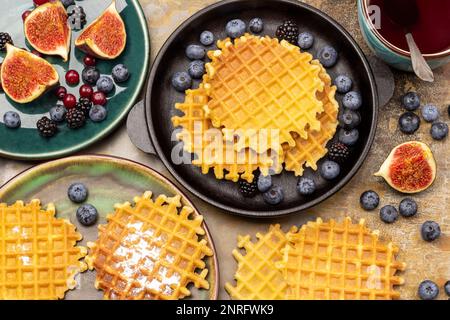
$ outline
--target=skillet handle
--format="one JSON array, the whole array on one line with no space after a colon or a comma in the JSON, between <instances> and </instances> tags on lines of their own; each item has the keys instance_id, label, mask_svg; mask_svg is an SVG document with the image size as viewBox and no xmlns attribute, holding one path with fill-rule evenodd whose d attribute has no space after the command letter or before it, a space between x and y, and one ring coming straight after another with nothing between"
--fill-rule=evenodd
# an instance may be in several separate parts
<instances>
[{"instance_id":1,"label":"skillet handle","mask_svg":"<svg viewBox=\"0 0 450 320\"><path fill-rule=\"evenodd\" d=\"M127 121L127 132L129 137L131 141L137 148L146 153L154 155L158 155L157 154L154 147L150 137L148 131L145 114L145 109L144 102L145 101L141 100L134 105L128 116Z\"/></svg>"}]
</instances>

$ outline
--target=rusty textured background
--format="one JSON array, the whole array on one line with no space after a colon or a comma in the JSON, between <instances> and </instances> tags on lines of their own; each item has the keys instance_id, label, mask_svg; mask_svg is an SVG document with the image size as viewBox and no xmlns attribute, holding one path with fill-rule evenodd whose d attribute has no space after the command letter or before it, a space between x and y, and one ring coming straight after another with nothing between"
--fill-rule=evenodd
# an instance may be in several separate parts
<instances>
[{"instance_id":1,"label":"rusty textured background","mask_svg":"<svg viewBox=\"0 0 450 320\"><path fill-rule=\"evenodd\" d=\"M381 238L396 243L401 249L399 258L408 264L407 270L401 274L407 282L399 289L403 299L417 299L417 286L423 279L430 279L442 286L450 277L450 214L449 210L450 194L450 157L449 138L442 142L434 142L429 135L430 124L423 124L418 132L412 136L407 136L400 133L397 127L398 118L402 111L398 98L408 90L415 90L420 94L423 103L433 103L440 107L442 118L448 123L447 107L450 103L450 64L435 71L436 81L432 84L421 82L410 74L395 72L396 87L394 97L389 104L381 108L377 136L367 161L352 181L339 193L322 204L307 212L295 214L285 218L268 220L254 220L234 217L212 207L193 197L193 201L204 215L212 233L218 251L221 276L220 298L227 299L228 295L223 288L224 283L232 280L236 265L231 255L238 234L254 234L258 231L265 231L270 223L281 223L285 231L293 224L300 225L319 216L325 219L349 216L356 221L363 217L370 228L380 230ZM438 163L438 176L434 185L428 190L414 197L420 205L420 212L416 217L409 219L401 218L391 226L379 221L378 212L368 213L359 208L359 197L362 192L368 189L376 190L382 198L381 205L391 204L398 205L403 196L395 192L379 179L373 176L392 148L398 144L412 139L416 139L430 144ZM215 1L211 0L140 0L146 14L150 31L153 58L165 40L180 23L198 10ZM84 152L117 155L144 163L171 178L160 161L137 150L129 141L124 125L108 138L92 147ZM309 0L303 1L324 11L342 24L355 38L366 54L371 54L358 28L356 0ZM439 240L431 244L423 241L419 232L421 224L427 220L435 220L440 224L443 234ZM0 185L32 164L8 160L0 159ZM441 290L440 298L445 300L445 293Z\"/></svg>"}]
</instances>

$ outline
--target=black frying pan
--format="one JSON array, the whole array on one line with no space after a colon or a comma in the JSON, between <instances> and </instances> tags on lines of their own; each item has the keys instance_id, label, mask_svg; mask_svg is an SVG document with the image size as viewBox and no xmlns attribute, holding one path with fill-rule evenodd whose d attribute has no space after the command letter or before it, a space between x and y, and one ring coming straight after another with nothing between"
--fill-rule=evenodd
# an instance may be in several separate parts
<instances>
[{"instance_id":1,"label":"black frying pan","mask_svg":"<svg viewBox=\"0 0 450 320\"><path fill-rule=\"evenodd\" d=\"M356 173L361 166L369 151L375 135L377 121L378 103L374 78L370 67L364 55L352 37L334 20L322 12L301 2L289 0L233 0L216 3L202 10L187 20L171 35L158 54L151 70L145 100L145 114L148 130L154 150L170 172L184 187L203 200L215 206L236 214L259 217L278 216L301 211L316 205L340 190ZM349 75L354 81L354 88L362 93L364 104L361 110L362 120L360 127L360 140L353 149L351 158L343 168L340 177L332 182L324 181L318 174L308 169L306 175L314 177L318 185L318 189L314 195L309 197L301 197L296 190L297 178L290 171L274 177L274 183L282 185L285 193L285 200L279 206L271 206L265 203L260 195L252 199L244 198L240 193L236 183L216 179L211 171L208 175L202 175L199 168L189 164L174 165L171 160L172 149L178 143L171 140L174 129L170 118L181 113L174 108L174 103L183 101L184 95L175 91L171 85L171 76L177 71L186 71L189 62L184 53L187 45L199 42L199 34L204 30L211 30L217 38L225 38L225 26L227 21L238 18L248 22L253 17L261 17L265 23L264 35L274 36L276 27L288 18L294 19L299 25L301 31L308 31L314 34L316 39L314 46L310 51L314 56L319 48L325 44L330 44L336 48L340 55L339 63L328 71L333 78L338 74L343 73ZM342 96L338 95L336 100L341 101Z\"/></svg>"}]
</instances>

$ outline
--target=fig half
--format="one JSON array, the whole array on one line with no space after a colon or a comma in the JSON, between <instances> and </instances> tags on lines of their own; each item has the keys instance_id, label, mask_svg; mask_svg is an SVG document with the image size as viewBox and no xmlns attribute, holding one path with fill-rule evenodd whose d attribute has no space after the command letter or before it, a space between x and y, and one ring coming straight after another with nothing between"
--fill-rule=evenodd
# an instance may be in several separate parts
<instances>
[{"instance_id":1,"label":"fig half","mask_svg":"<svg viewBox=\"0 0 450 320\"><path fill-rule=\"evenodd\" d=\"M124 22L116 8L116 4L114 0L111 5L94 21L82 32L75 42L77 48L91 55L101 59L110 60L117 58L125 50L127 36Z\"/></svg>"},{"instance_id":2,"label":"fig half","mask_svg":"<svg viewBox=\"0 0 450 320\"><path fill-rule=\"evenodd\" d=\"M383 177L390 186L400 192L405 193L417 193L425 190L432 185L436 177L436 173L437 169L435 160L432 152L426 144L416 141L411 141L402 144L394 148L375 176Z\"/></svg>"},{"instance_id":3,"label":"fig half","mask_svg":"<svg viewBox=\"0 0 450 320\"><path fill-rule=\"evenodd\" d=\"M46 55L57 55L62 57L64 61L68 60L70 49L71 31L67 22L68 16L64 7L60 1L56 1L46 3L35 8L24 21L24 25L25 35L29 43L39 52Z\"/></svg>"},{"instance_id":4,"label":"fig half","mask_svg":"<svg viewBox=\"0 0 450 320\"><path fill-rule=\"evenodd\" d=\"M1 66L0 73L0 77L4 92L14 101L18 103L27 103L36 99L49 89L59 82L59 75L53 66L44 59L25 50L17 48L7 43L7 54Z\"/></svg>"}]
</instances>

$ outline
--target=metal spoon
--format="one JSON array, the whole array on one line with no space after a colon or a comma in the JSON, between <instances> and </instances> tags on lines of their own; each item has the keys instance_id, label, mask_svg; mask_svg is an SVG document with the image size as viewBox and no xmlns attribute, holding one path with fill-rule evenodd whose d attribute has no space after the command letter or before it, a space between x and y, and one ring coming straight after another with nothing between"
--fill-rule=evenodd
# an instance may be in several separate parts
<instances>
[{"instance_id":1,"label":"metal spoon","mask_svg":"<svg viewBox=\"0 0 450 320\"><path fill-rule=\"evenodd\" d=\"M416 75L421 79L425 81L432 82L434 81L434 76L433 72L420 51L412 35L409 31L411 26L417 23L419 16L419 12L416 0L384 0L384 7L389 18L396 24L403 27L405 29L407 42L411 56L413 69Z\"/></svg>"}]
</instances>

